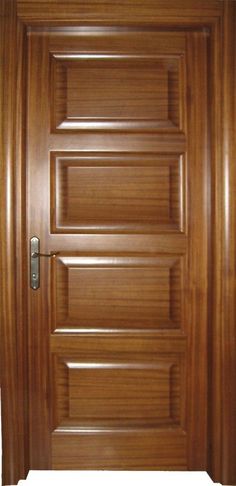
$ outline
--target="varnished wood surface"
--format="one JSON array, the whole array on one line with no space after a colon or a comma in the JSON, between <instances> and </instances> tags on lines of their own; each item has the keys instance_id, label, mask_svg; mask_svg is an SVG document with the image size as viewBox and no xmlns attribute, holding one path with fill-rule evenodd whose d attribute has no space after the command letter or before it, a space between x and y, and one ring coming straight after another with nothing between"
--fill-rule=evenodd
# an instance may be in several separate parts
<instances>
[{"instance_id":1,"label":"varnished wood surface","mask_svg":"<svg viewBox=\"0 0 236 486\"><path fill-rule=\"evenodd\" d=\"M1 234L0 255L0 297L1 341L0 345L1 375L1 415L3 454L2 459L2 468L3 484L16 484L19 478L24 479L28 471L27 450L27 425L28 421L27 408L27 351L24 303L22 296L24 265L22 254L23 233L21 225L21 218L23 214L22 191L22 159L23 145L22 141L23 103L23 98L17 94L21 92L23 85L24 59L23 55L24 35L23 27L17 22L16 13L16 2L12 0L2 0L0 4L0 61L1 65L0 90L1 131L0 142L0 227ZM16 203L19 211L18 227L16 225ZM19 185L17 197L15 193L16 180ZM18 242L18 257L16 260L16 242ZM17 55L17 45L19 49L19 55ZM18 280L19 287L15 286ZM17 136L17 147L15 141Z\"/></svg>"},{"instance_id":2,"label":"varnished wood surface","mask_svg":"<svg viewBox=\"0 0 236 486\"><path fill-rule=\"evenodd\" d=\"M55 322L55 329L70 327L76 330L85 329L89 330L98 328L120 330L148 330L184 328L186 324L183 315L183 299L184 301L182 278L185 271L183 258L179 257L160 256L155 258L145 257L124 257L119 256L107 257L77 257L72 255L58 258L52 276L55 298L52 318Z\"/></svg>"},{"instance_id":3,"label":"varnished wood surface","mask_svg":"<svg viewBox=\"0 0 236 486\"><path fill-rule=\"evenodd\" d=\"M181 425L184 411L180 405L184 382L184 373L183 362L177 353L169 355L164 353L157 358L150 354L146 362L144 358L138 360L136 354L130 355L121 354L115 357L111 352L101 355L99 367L92 354L86 354L83 359L70 356L55 356L54 365L54 370L56 378L54 428L59 429L69 427L113 427L120 428L120 420L122 419L123 427L148 427L172 425ZM69 398L66 391L70 386L70 393ZM152 378L152 387L148 384ZM136 386L137 379L140 386Z\"/></svg>"},{"instance_id":4,"label":"varnished wood surface","mask_svg":"<svg viewBox=\"0 0 236 486\"><path fill-rule=\"evenodd\" d=\"M161 129L175 131L182 128L184 112L180 112L179 100L182 96L183 82L179 72L182 66L182 54L185 48L185 39L183 34L179 32L172 32L168 39L160 32L156 32L155 29L143 30L141 43L138 29L106 28L91 27L89 31L81 27L77 32L80 36L75 37L68 33L67 42L63 42L64 34L55 31L54 35L50 37L51 67L51 91L52 127L54 132L60 130L76 130L101 129L118 130L123 129L126 133L131 130L140 132Z\"/></svg>"},{"instance_id":5,"label":"varnished wood surface","mask_svg":"<svg viewBox=\"0 0 236 486\"><path fill-rule=\"evenodd\" d=\"M234 129L235 115L232 93L234 84L233 60L234 52L234 32L235 6L233 1L189 2L179 0L166 6L161 2L155 3L156 13L150 16L151 2L143 4L141 14L148 31L150 23L157 21L159 26L173 27L202 30L203 25L211 28L209 53L211 102L209 106L212 142L212 214L214 223L211 285L207 293L212 303L209 324L208 357L210 361L208 410L211 426L208 430L208 470L213 478L226 484L235 484L234 456L235 432L234 363L235 359L234 332L234 277L235 273L234 256L234 187L235 175L232 160L234 142L231 133ZM26 387L22 384L21 363L25 369L26 362L21 353L24 337L24 303L21 297L25 288L25 281L17 277L16 268L13 264L17 249L24 248L24 167L21 173L21 155L24 149L24 125L22 117L26 87L20 76L18 80L18 110L13 102L13 96L3 96L5 105L11 108L3 113L9 136L4 138L2 181L7 181L7 191L2 191L1 228L3 238L1 266L5 283L1 286L3 334L3 361L4 377L2 383L4 400L7 405L3 407L3 418L6 425L3 437L5 454L3 458L4 484L15 484L28 468L27 447L19 446L19 437L24 438L26 445L28 434L23 425L24 419L19 406L19 390L27 413L27 398ZM177 330L172 330L172 340L168 330L163 330L158 338L144 332L134 338L130 331L115 341L111 332L104 341L104 333L99 332L93 338L89 332L79 336L72 329L61 328L55 331L51 338L51 349L55 356L63 354L66 344L69 355L65 358L78 363L77 353L103 352L129 353L130 347L138 353L163 352L167 353L177 349L184 357L187 350L185 336ZM131 239L127 247L126 234L107 235L105 242L103 235L88 234L74 235L68 240L67 234L52 233L42 244L51 250L74 251L75 240L81 252L111 252L135 251L144 254L149 242L151 254L157 251L173 251L173 239L166 234L138 235L134 245ZM30 27L32 34L42 31L54 37L55 32L66 32L63 25L96 22L95 18L101 5L88 2L85 9L80 2L67 2L66 10L57 2L18 2L18 14ZM11 60L3 78L4 93L16 91L14 70L18 59L20 67L26 56L22 24L18 20L20 37L16 47L14 39L16 30L14 1L1 2L4 19L9 16L1 32ZM187 150L184 134L156 133L155 138L147 132L144 137L141 132L130 135L116 133L116 142L120 148L125 138L127 150L167 151L170 146L180 154ZM93 133L92 141L89 133L68 133L68 127L50 135L48 148L58 152L68 150L78 151L78 144L87 150L113 150L114 136L105 142L102 133ZM134 24L140 23L140 14L130 1L121 7L113 3L112 8L101 11L96 23ZM31 444L33 444L33 428L44 447L38 457L43 465L49 456L47 439L41 426L37 422L37 415L41 410L35 394L31 402L31 415L34 425L30 430ZM37 318L31 335L35 341L44 343L46 349L31 348L35 363L47 359L48 343L44 333L48 331L47 325L37 330ZM41 372L31 372L30 382L40 386L42 400L53 401L53 394L49 387L47 373L44 377ZM64 459L63 452L64 430L57 430L59 440L53 438L53 460L56 468ZM175 235L176 252L185 252L188 244L186 235ZM47 301L42 296L33 309L45 318L48 314ZM78 430L70 430L75 460L81 460L76 453L78 443L76 437ZM55 408L50 418L46 409L41 418L45 427L57 416ZM89 452L81 434L80 441L88 461L93 461L93 449ZM27 275L18 253L18 276ZM14 303L13 281L18 281L17 300L17 311ZM185 447L180 438L174 445L181 455ZM42 277L47 279L48 264L42 262ZM16 152L17 168L10 161L13 148ZM224 71L220 62L224 34ZM17 220L17 247L14 242L14 220ZM110 444L106 434L98 444ZM222 131L224 127L224 158L222 158ZM12 128L16 122L16 112L18 120L18 128L16 134ZM194 446L188 456L194 463ZM47 192L42 182L42 193L47 201ZM124 442L117 440L116 454ZM17 181L17 192L13 192L13 180ZM37 124L37 145L41 126ZM158 442L148 433L152 441L155 448ZM6 32L11 24L10 42ZM14 323L18 314L18 334ZM111 464L115 457L109 456L107 464ZM45 215L41 213L38 221L43 221ZM165 53L165 40L160 47ZM50 26L54 25L54 33L50 33ZM9 132L6 112L11 126ZM224 18L224 32L220 31ZM193 389L200 384L193 381ZM48 221L54 222L52 213ZM220 98L223 85L224 97ZM197 363L197 354L192 361ZM182 420L186 415L182 409ZM49 95L44 89L44 97ZM13 216L15 208L18 216ZM224 79L219 75L224 72ZM42 304L45 311L42 315Z\"/></svg>"},{"instance_id":6,"label":"varnished wood surface","mask_svg":"<svg viewBox=\"0 0 236 486\"><path fill-rule=\"evenodd\" d=\"M104 469L115 469L144 470L145 468L149 470L157 470L156 457L159 457L159 469L164 470L169 470L170 459L174 465L174 470L185 470L186 466L184 452L186 448L186 435L178 430L157 431L152 429L120 430L106 430L96 434L96 430L82 431L76 434L67 430L63 433L63 429L53 433L52 447L55 458L54 469L74 469L75 464L81 465L80 468L84 467L84 463L87 464L86 469L99 469L102 465ZM71 456L65 456L64 449L65 439L67 440L71 451ZM134 454L137 459L134 463Z\"/></svg>"},{"instance_id":7,"label":"varnished wood surface","mask_svg":"<svg viewBox=\"0 0 236 486\"><path fill-rule=\"evenodd\" d=\"M224 446L222 460L222 482L228 482L232 483L236 482L235 446L236 442L236 386L232 385L236 383L235 349L236 351L236 302L235 298L236 290L236 280L235 276L236 260L236 240L235 221L236 213L235 209L236 183L235 153L236 147L235 136L236 124L236 99L234 95L231 102L228 96L228 92L235 91L236 77L236 54L235 50L236 42L236 34L235 30L236 20L236 6L235 2L225 4L224 37L225 41L224 46L224 90L223 94L224 108L223 116L226 121L226 126L224 126L223 153L225 164L223 177L225 181L223 196L228 205L224 208L223 227L225 246L224 252L222 256L225 273L224 279L222 281L224 321L222 339L222 359L224 364L222 368L223 389L222 392L222 409L228 412L223 414L223 428L222 439Z\"/></svg>"},{"instance_id":8,"label":"varnished wood surface","mask_svg":"<svg viewBox=\"0 0 236 486\"><path fill-rule=\"evenodd\" d=\"M208 418L204 403L204 397L207 397L208 381L206 370L208 370L208 352L207 345L209 302L203 297L208 295L211 271L211 256L209 251L211 243L211 228L208 216L208 203L211 196L210 175L210 156L208 150L208 130L207 126L209 94L207 90L207 51L206 47L207 39L201 34L195 33L188 36L187 45L188 52L187 75L189 81L190 97L191 101L187 105L189 129L189 169L188 183L187 188L190 200L189 217L188 223L190 236L189 251L190 273L189 288L190 304L188 308L191 325L191 331L188 342L190 359L188 373L190 392L188 406L188 413L190 436L194 437L196 442L189 442L188 457L190 468L195 469L199 461L203 463L203 468L207 468L207 442ZM198 395L198 408L197 416L194 402ZM190 370L199 370L196 374ZM201 146L201 155L199 158L199 150ZM201 235L198 229L201 224ZM196 215L201 211L200 218ZM198 361L201 354L201 362ZM195 448L198 442L199 447ZM200 123L200 119L205 120Z\"/></svg>"},{"instance_id":9,"label":"varnished wood surface","mask_svg":"<svg viewBox=\"0 0 236 486\"><path fill-rule=\"evenodd\" d=\"M21 19L28 20L47 21L56 19L67 21L93 21L98 22L102 21L129 22L154 22L159 20L159 16L175 16L179 17L198 16L202 18L209 16L220 15L223 8L223 2L220 0L210 0L206 3L205 0L165 0L147 0L144 2L137 2L133 0L123 0L121 3L115 2L110 3L101 1L87 0L86 4L81 0L76 0L65 5L65 1L61 0L49 0L45 2L44 0L18 0L18 14Z\"/></svg>"},{"instance_id":10,"label":"varnished wood surface","mask_svg":"<svg viewBox=\"0 0 236 486\"><path fill-rule=\"evenodd\" d=\"M207 383L205 377L207 366L207 269L208 255L206 251L208 226L206 195L208 159L205 154L207 142L203 128L207 126L206 52L208 33L163 33L154 59L152 43L158 43L158 35L141 28L118 31L106 27L98 34L95 28L68 33L35 31L29 33L28 150L28 202L29 234L41 235L41 249L61 252L54 260L41 262L41 287L37 292L29 291L30 313L30 342L35 354L30 364L30 386L35 398L30 407L31 440L30 453L32 467L79 468L83 467L140 468L139 457L143 468L175 468L204 469L206 465L207 417ZM99 448L105 447L104 456L93 458L89 435L82 432L84 427L92 428ZM161 456L160 431L173 429L173 445L167 441L163 462ZM149 453L140 441L135 445L135 435L141 438L149 422ZM132 38L143 38L149 40L140 53ZM154 364L149 339L159 351ZM131 450L126 455L124 438L128 434ZM85 448L83 461L76 447ZM62 459L60 441L62 436L65 449ZM101 354L110 342L109 356ZM201 362L192 358L197 354L201 348ZM109 437L103 434L103 427L110 427ZM153 449L157 452L150 462L147 458ZM99 94L103 84L109 96ZM113 444L115 453L109 456L109 444ZM168 356L164 349L172 351L176 356ZM191 63L194 54L197 70ZM171 409L175 420L168 419ZM45 369L38 377L36 370ZM160 411L153 415L154 406ZM101 132L100 120L105 123ZM122 130L116 124L120 119Z\"/></svg>"},{"instance_id":11,"label":"varnished wood surface","mask_svg":"<svg viewBox=\"0 0 236 486\"><path fill-rule=\"evenodd\" d=\"M177 352L178 353L186 353L186 336L178 330L166 331L162 331L158 334L153 335L152 333L143 331L142 333L138 332L136 334L133 332L120 333L119 339L114 339L114 333L110 332L106 335L100 330L95 334L88 332L84 332L79 336L70 328L55 331L51 336L50 343L53 354L63 354L63 344L70 354L74 355L77 351L80 355L84 353L89 354L90 350L95 355L99 353L104 354L111 352L118 355L124 352L128 355L130 348L136 353L142 355L148 355L148 351L152 354L169 353Z\"/></svg>"},{"instance_id":12,"label":"varnished wood surface","mask_svg":"<svg viewBox=\"0 0 236 486\"><path fill-rule=\"evenodd\" d=\"M186 459L185 455L186 445L186 436L183 431L178 429L166 430L144 429L137 428L131 431L128 429L123 430L119 429L117 431L113 429L104 430L100 429L97 431L92 429L79 431L66 429L65 431L59 430L54 432L52 441L53 455L53 464L55 469L76 469L76 464L82 469L99 469L101 468L111 470L127 469L132 470L155 470L159 469L164 470L169 470L171 461L174 470L186 470ZM70 451L70 455L65 456L65 441L67 441ZM159 466L156 466L156 457L159 457Z\"/></svg>"},{"instance_id":13,"label":"varnished wood surface","mask_svg":"<svg viewBox=\"0 0 236 486\"><path fill-rule=\"evenodd\" d=\"M85 157L83 152L68 159L67 154L53 157L51 172L52 177L51 184L53 210L52 231L58 233L65 232L82 232L99 231L103 228L105 232L125 231L130 232L144 231L155 232L166 230L177 232L182 228L182 222L185 218L183 197L181 197L181 188L184 183L184 162L181 156L159 156L151 158L144 154L139 157L135 156L117 157L98 154L97 158L93 155ZM113 207L111 220L111 203Z\"/></svg>"},{"instance_id":14,"label":"varnished wood surface","mask_svg":"<svg viewBox=\"0 0 236 486\"><path fill-rule=\"evenodd\" d=\"M135 129L141 131L145 129L171 129L178 128L180 115L178 101L180 94L180 89L178 76L179 64L179 59L167 60L152 54L144 55L136 54L137 46L133 54L129 55L126 50L122 55L118 47L115 53L96 56L96 49L95 54L81 55L76 53L71 59L71 54L55 55L55 60L53 68L53 77L55 86L53 86L55 129L119 129ZM96 40L95 36L93 44L90 48L95 49ZM79 42L76 49L81 48ZM131 46L127 38L129 49ZM158 42L158 38L154 42Z\"/></svg>"}]
</instances>

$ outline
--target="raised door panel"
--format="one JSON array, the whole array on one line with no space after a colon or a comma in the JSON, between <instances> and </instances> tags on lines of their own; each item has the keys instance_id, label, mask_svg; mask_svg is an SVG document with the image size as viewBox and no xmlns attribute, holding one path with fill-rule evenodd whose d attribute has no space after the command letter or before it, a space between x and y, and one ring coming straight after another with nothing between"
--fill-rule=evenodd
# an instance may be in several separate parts
<instances>
[{"instance_id":1,"label":"raised door panel","mask_svg":"<svg viewBox=\"0 0 236 486\"><path fill-rule=\"evenodd\" d=\"M178 257L125 257L94 257L60 256L53 266L54 305L52 315L55 324L54 329L67 331L71 329L79 331L84 329L91 330L100 329L129 330L134 329L147 330L180 328L183 324L183 293L184 261Z\"/></svg>"},{"instance_id":2,"label":"raised door panel","mask_svg":"<svg viewBox=\"0 0 236 486\"><path fill-rule=\"evenodd\" d=\"M180 232L184 230L185 216L185 169L184 158L180 154L152 155L147 153L139 154L92 153L90 154L69 152L59 153L51 152L51 225L52 231L57 233L64 232L130 232Z\"/></svg>"},{"instance_id":3,"label":"raised door panel","mask_svg":"<svg viewBox=\"0 0 236 486\"><path fill-rule=\"evenodd\" d=\"M86 354L83 359L74 355L66 356L56 354L54 358L54 369L55 377L54 390L55 394L54 429L68 426L81 427L86 426L141 427L149 426L156 427L173 424L180 426L183 420L184 391L183 386L184 371L182 358L181 354L168 355L162 353L155 357L151 356L138 360L137 356L124 356L108 354L101 357Z\"/></svg>"},{"instance_id":4,"label":"raised door panel","mask_svg":"<svg viewBox=\"0 0 236 486\"><path fill-rule=\"evenodd\" d=\"M118 55L114 54L74 54L72 58L71 54L58 55L54 54L52 58L52 72L51 95L53 100L52 117L52 129L121 129L178 129L180 124L181 102L181 91L180 64L181 58L168 58L156 56L140 56L131 50L131 54Z\"/></svg>"},{"instance_id":5,"label":"raised door panel","mask_svg":"<svg viewBox=\"0 0 236 486\"><path fill-rule=\"evenodd\" d=\"M143 131L152 130L157 131L161 130L180 131L184 125L184 66L185 38L182 33L171 33L169 37L153 28L143 30L141 37L139 29L100 29L95 27L88 29L81 28L79 38L68 37L66 44L59 34L50 39L50 87L51 109L51 127L53 132L81 130L139 130Z\"/></svg>"},{"instance_id":6,"label":"raised door panel","mask_svg":"<svg viewBox=\"0 0 236 486\"><path fill-rule=\"evenodd\" d=\"M77 469L82 467L86 469L104 468L115 469L185 469L187 445L185 426L185 364L184 355L176 353L140 354L123 353L91 354L87 353L80 357L75 353L68 355L54 354L54 402L52 444L52 462L53 468ZM63 455L63 442L70 452Z\"/></svg>"}]
</instances>

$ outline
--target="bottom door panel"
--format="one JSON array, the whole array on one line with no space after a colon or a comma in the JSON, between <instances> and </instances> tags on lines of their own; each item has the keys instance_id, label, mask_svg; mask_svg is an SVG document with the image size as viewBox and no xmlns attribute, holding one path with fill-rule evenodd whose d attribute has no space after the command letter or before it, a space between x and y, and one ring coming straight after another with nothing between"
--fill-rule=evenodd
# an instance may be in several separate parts
<instances>
[{"instance_id":1,"label":"bottom door panel","mask_svg":"<svg viewBox=\"0 0 236 486\"><path fill-rule=\"evenodd\" d=\"M134 359L125 361L116 355L107 357L107 359L92 356L90 360L72 357L55 357L54 366L54 415L53 420L54 428L69 426L93 426L97 427L108 426L136 427L178 425L182 422L184 399L183 367L181 358L177 355L169 356L161 355L147 361Z\"/></svg>"},{"instance_id":2,"label":"bottom door panel","mask_svg":"<svg viewBox=\"0 0 236 486\"><path fill-rule=\"evenodd\" d=\"M80 468L93 469L99 468L120 469L186 469L187 463L185 421L185 354L180 352L164 353L134 353L131 346L130 353L119 352L93 353L76 352L68 354L53 352L53 396L52 467L58 469L76 469Z\"/></svg>"}]
</instances>

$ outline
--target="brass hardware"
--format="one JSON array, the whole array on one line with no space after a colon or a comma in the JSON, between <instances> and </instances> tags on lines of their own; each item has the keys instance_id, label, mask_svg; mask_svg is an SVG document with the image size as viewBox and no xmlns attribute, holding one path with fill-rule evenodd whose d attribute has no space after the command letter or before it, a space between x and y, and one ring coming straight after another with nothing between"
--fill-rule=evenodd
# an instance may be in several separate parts
<instances>
[{"instance_id":1,"label":"brass hardware","mask_svg":"<svg viewBox=\"0 0 236 486\"><path fill-rule=\"evenodd\" d=\"M54 257L60 252L58 252L47 254L39 252L33 252L31 255L32 258L43 257Z\"/></svg>"},{"instance_id":2,"label":"brass hardware","mask_svg":"<svg viewBox=\"0 0 236 486\"><path fill-rule=\"evenodd\" d=\"M31 238L30 243L30 277L31 287L33 290L37 290L40 286L40 257L53 257L53 258L60 252L50 253L48 254L44 253L40 253L40 239L35 236Z\"/></svg>"}]
</instances>

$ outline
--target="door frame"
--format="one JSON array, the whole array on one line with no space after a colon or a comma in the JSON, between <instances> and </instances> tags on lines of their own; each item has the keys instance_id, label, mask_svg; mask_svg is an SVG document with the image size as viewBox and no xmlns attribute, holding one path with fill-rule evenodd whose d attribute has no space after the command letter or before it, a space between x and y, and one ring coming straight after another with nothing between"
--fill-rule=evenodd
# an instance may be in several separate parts
<instances>
[{"instance_id":1,"label":"door frame","mask_svg":"<svg viewBox=\"0 0 236 486\"><path fill-rule=\"evenodd\" d=\"M201 9L202 0L190 0L188 7L186 0L175 0L175 6L164 10L162 0L156 0L157 23L163 26L208 29L210 33L209 47L211 63L209 90L212 190L211 210L212 220L212 273L209 297L211 312L209 318L209 417L208 472L213 481L228 484L236 483L235 445L236 441L236 257L235 251L236 245L236 166L232 157L236 152L236 100L234 94L236 79L236 2L232 0L208 0L207 8ZM0 265L1 279L0 295L1 311L1 379L2 403L3 484L12 485L25 478L29 470L28 446L29 438L28 422L27 351L27 325L26 298L27 272L26 209L25 198L26 186L25 167L26 99L27 86L25 49L28 29L32 26L71 25L92 21L91 10L80 10L84 0L78 0L78 13L71 12L75 2L67 0L67 11L54 6L49 2L42 2L39 9L35 8L35 1L0 0L1 22L1 56L2 76L0 82L0 94L2 121L0 148L1 165L0 170L0 203L1 253ZM122 22L122 10L113 2L118 21ZM110 24L106 13L102 13L99 21ZM142 22L150 22L147 14L143 16ZM139 22L134 13L131 23ZM145 5L153 5L152 0L145 0ZM87 0L88 8L91 0ZM130 5L130 0L124 0Z\"/></svg>"}]
</instances>

